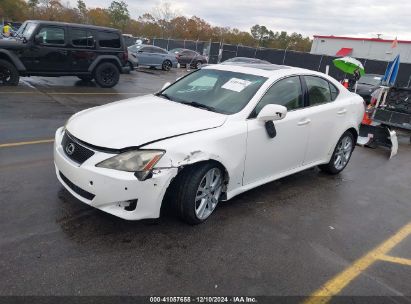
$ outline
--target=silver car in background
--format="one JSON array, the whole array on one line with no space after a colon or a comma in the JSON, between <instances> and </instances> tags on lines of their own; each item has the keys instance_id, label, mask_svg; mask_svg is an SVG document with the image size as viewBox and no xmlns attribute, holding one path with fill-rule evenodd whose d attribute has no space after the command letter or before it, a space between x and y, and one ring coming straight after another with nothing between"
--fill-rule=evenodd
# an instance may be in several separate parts
<instances>
[{"instance_id":1,"label":"silver car in background","mask_svg":"<svg viewBox=\"0 0 411 304\"><path fill-rule=\"evenodd\" d=\"M136 57L138 61L138 66L147 66L151 68L161 67L163 70L168 71L173 67L177 67L178 63L175 55L171 54L166 50L162 48L150 45L141 44L137 44L129 47L128 49L131 55Z\"/></svg>"}]
</instances>

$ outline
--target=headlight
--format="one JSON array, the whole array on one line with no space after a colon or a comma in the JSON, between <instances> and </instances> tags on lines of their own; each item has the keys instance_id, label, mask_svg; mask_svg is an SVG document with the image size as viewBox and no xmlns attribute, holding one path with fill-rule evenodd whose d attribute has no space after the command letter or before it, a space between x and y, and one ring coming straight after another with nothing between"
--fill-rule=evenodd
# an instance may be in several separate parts
<instances>
[{"instance_id":1,"label":"headlight","mask_svg":"<svg viewBox=\"0 0 411 304\"><path fill-rule=\"evenodd\" d=\"M152 169L157 163L161 158L164 155L165 151L157 150L134 150L132 151L125 152L110 158L99 163L95 166L99 167L117 170L131 172L135 172L136 177L140 180L144 180L150 173Z\"/></svg>"}]
</instances>

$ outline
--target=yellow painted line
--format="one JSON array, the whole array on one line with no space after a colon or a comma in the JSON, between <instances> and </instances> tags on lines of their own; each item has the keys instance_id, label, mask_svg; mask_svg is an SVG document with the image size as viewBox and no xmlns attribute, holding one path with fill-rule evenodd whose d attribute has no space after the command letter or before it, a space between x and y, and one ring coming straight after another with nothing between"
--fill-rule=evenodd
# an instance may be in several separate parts
<instances>
[{"instance_id":1,"label":"yellow painted line","mask_svg":"<svg viewBox=\"0 0 411 304\"><path fill-rule=\"evenodd\" d=\"M381 258L393 248L411 234L411 222L410 222L381 244L357 260L346 269L336 276L327 282L310 296L306 301L305 299L304 304L325 303L329 302L333 296L335 296L353 280L374 263Z\"/></svg>"},{"instance_id":2,"label":"yellow painted line","mask_svg":"<svg viewBox=\"0 0 411 304\"><path fill-rule=\"evenodd\" d=\"M0 148L16 147L17 146L30 145L37 144L50 143L54 142L54 139L46 139L44 140L30 141L20 142L10 143L0 144Z\"/></svg>"},{"instance_id":3,"label":"yellow painted line","mask_svg":"<svg viewBox=\"0 0 411 304\"><path fill-rule=\"evenodd\" d=\"M29 95L38 94L57 95L138 95L142 93L137 93L117 92L87 92L83 93L77 92L0 92L0 94L31 94Z\"/></svg>"},{"instance_id":4,"label":"yellow painted line","mask_svg":"<svg viewBox=\"0 0 411 304\"><path fill-rule=\"evenodd\" d=\"M379 258L380 260L394 263L398 263L399 264L411 266L411 259L402 258L398 257L395 257L387 255L384 255Z\"/></svg>"}]
</instances>

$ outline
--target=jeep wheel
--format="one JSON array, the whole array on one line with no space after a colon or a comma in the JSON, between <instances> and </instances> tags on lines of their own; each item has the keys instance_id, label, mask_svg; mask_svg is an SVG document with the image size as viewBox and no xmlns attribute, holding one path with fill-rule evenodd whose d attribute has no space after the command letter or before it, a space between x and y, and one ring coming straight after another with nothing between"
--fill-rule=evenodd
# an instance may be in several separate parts
<instances>
[{"instance_id":1,"label":"jeep wheel","mask_svg":"<svg viewBox=\"0 0 411 304\"><path fill-rule=\"evenodd\" d=\"M4 60L0 60L0 85L6 86L9 85L18 85L19 81L19 74L17 70L14 65Z\"/></svg>"},{"instance_id":2,"label":"jeep wheel","mask_svg":"<svg viewBox=\"0 0 411 304\"><path fill-rule=\"evenodd\" d=\"M118 83L120 77L120 73L119 70L116 65L110 62L104 62L97 66L95 70L94 75L95 80L100 87L106 88L110 88L114 86Z\"/></svg>"},{"instance_id":3,"label":"jeep wheel","mask_svg":"<svg viewBox=\"0 0 411 304\"><path fill-rule=\"evenodd\" d=\"M89 75L85 75L83 76L79 76L77 77L83 81L88 82L89 82L93 80L93 76Z\"/></svg>"}]
</instances>

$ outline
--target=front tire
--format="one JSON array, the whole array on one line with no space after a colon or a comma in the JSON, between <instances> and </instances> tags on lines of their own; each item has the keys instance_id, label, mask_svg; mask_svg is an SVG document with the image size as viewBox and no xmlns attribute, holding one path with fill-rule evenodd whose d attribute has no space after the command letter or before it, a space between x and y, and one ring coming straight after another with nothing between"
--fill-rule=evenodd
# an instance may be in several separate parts
<instances>
[{"instance_id":1,"label":"front tire","mask_svg":"<svg viewBox=\"0 0 411 304\"><path fill-rule=\"evenodd\" d=\"M334 175L339 173L344 170L348 163L351 157L353 149L354 149L355 145L354 137L352 133L347 130L341 137L338 141L330 161L328 164L320 165L319 168L326 173Z\"/></svg>"},{"instance_id":2,"label":"front tire","mask_svg":"<svg viewBox=\"0 0 411 304\"><path fill-rule=\"evenodd\" d=\"M104 62L97 66L95 70L94 75L95 80L99 86L105 88L109 88L113 87L118 83L120 76L119 70L116 65L110 62Z\"/></svg>"},{"instance_id":3,"label":"front tire","mask_svg":"<svg viewBox=\"0 0 411 304\"><path fill-rule=\"evenodd\" d=\"M202 62L201 61L197 61L194 66L196 69L201 69L202 67Z\"/></svg>"},{"instance_id":4,"label":"front tire","mask_svg":"<svg viewBox=\"0 0 411 304\"><path fill-rule=\"evenodd\" d=\"M17 86L19 82L19 73L15 66L9 62L5 60L0 60L0 85L7 86Z\"/></svg>"},{"instance_id":5,"label":"front tire","mask_svg":"<svg viewBox=\"0 0 411 304\"><path fill-rule=\"evenodd\" d=\"M223 186L224 175L222 168L215 163L211 162L203 163L186 168L179 180L177 185L176 206L180 217L186 222L193 225L202 223L213 213L220 199Z\"/></svg>"}]
</instances>

